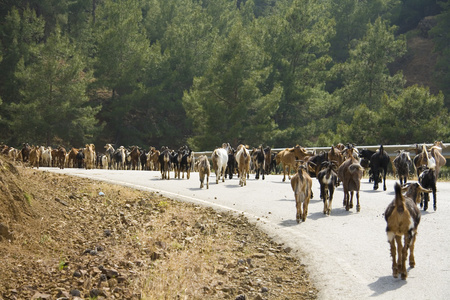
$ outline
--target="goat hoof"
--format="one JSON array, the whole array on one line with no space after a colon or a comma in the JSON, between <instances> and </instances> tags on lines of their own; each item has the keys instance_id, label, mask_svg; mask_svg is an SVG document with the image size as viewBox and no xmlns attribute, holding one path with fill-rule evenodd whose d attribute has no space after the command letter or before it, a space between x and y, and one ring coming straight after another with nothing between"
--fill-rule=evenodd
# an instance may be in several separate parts
<instances>
[{"instance_id":1,"label":"goat hoof","mask_svg":"<svg viewBox=\"0 0 450 300\"><path fill-rule=\"evenodd\" d=\"M360 205L357 205L356 209L358 213L359 211L360 213Z\"/></svg>"},{"instance_id":2,"label":"goat hoof","mask_svg":"<svg viewBox=\"0 0 450 300\"><path fill-rule=\"evenodd\" d=\"M407 278L407 273L402 273L401 275L401 279L404 280L408 279Z\"/></svg>"}]
</instances>

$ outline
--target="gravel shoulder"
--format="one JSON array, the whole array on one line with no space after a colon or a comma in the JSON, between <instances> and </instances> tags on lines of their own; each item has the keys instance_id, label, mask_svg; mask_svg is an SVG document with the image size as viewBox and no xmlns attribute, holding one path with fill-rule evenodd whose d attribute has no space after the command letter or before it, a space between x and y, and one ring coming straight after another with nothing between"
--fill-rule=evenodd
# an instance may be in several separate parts
<instances>
[{"instance_id":1,"label":"gravel shoulder","mask_svg":"<svg viewBox=\"0 0 450 300\"><path fill-rule=\"evenodd\" d=\"M83 178L68 176L51 172L14 166L10 161L0 158L0 255L2 259L0 266L0 299L160 299L164 297L172 299L316 299L318 292L311 280L305 266L297 258L291 247L275 241L249 221L246 216L170 199L156 191L143 191Z\"/></svg>"}]
</instances>

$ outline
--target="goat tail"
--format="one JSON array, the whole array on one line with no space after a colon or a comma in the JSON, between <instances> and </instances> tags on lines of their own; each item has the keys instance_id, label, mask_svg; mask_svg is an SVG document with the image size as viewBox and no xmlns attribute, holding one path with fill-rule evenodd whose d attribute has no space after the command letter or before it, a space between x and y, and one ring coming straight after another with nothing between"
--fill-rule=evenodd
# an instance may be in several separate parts
<instances>
[{"instance_id":1,"label":"goat tail","mask_svg":"<svg viewBox=\"0 0 450 300\"><path fill-rule=\"evenodd\" d=\"M351 174L352 174L357 171L364 171L364 168L358 163L354 163L350 165L348 169L350 173Z\"/></svg>"},{"instance_id":2,"label":"goat tail","mask_svg":"<svg viewBox=\"0 0 450 300\"><path fill-rule=\"evenodd\" d=\"M395 193L395 205L399 213L403 212L405 208L404 206L405 200L402 194L402 189L399 183L397 182L396 182L394 187Z\"/></svg>"}]
</instances>

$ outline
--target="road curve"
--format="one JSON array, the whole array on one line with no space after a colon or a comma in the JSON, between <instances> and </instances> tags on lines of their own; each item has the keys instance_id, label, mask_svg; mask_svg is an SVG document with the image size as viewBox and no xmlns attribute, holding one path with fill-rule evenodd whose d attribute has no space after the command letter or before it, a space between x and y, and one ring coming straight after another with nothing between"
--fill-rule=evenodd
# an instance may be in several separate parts
<instances>
[{"instance_id":1,"label":"road curve","mask_svg":"<svg viewBox=\"0 0 450 300\"><path fill-rule=\"evenodd\" d=\"M198 172L191 174L191 180L179 179L161 180L159 172L145 171L96 170L41 168L43 170L100 180L144 190L156 191L170 198L202 204L220 210L231 210L238 213L243 213L276 241L292 248L296 254L308 268L312 279L319 291L319 299L366 299L372 297L379 299L446 299L450 298L450 216L450 204L447 198L450 193L450 183L438 181L437 188L438 208L436 212L432 210L423 213L419 227L415 250L416 267L408 270L408 280L396 279L392 277L390 251L385 232L386 225L383 214L386 207L394 197L394 180L387 181L387 191L373 191L372 186L367 179L363 179L360 196L361 200L361 212L357 213L354 207L349 213L342 206L343 192L340 186L336 191L331 216L322 215L323 204L319 197L319 184L313 177L313 190L314 196L310 203L307 221L298 225L295 220L295 207L294 196L289 181L283 182L281 175L268 175L265 180L255 180L252 173L246 187L240 187L236 178L215 184L215 175L210 176L210 189L200 189Z\"/></svg>"}]
</instances>

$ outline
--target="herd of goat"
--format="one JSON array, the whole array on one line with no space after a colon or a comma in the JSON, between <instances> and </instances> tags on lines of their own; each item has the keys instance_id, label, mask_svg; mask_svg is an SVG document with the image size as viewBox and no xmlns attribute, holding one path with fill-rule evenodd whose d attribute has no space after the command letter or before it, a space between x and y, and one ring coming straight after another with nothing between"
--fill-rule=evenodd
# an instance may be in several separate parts
<instances>
[{"instance_id":1,"label":"herd of goat","mask_svg":"<svg viewBox=\"0 0 450 300\"><path fill-rule=\"evenodd\" d=\"M24 145L20 150L4 145L0 146L0 151L12 159L28 163L33 167L50 166L62 168L66 167L147 170L160 170L162 179L170 179L170 170L176 178L190 178L190 171L199 172L200 188L209 188L209 177L212 169L215 173L216 184L237 174L240 186L246 186L246 180L252 170L255 174L255 179L265 179L265 175L277 172L277 166L281 165L284 182L289 177L296 203L296 219L298 223L306 221L309 202L312 197L312 178L316 177L320 185L320 197L323 201L323 213L330 216L335 188L342 183L344 194L343 205L347 211L353 208L353 198L356 193L356 211L360 211L359 189L364 170L369 170L369 182L373 182L375 191L381 182L386 191L386 173L391 159L381 144L377 151L359 150L351 144L331 146L330 150L319 153L312 152L298 145L275 153L268 147L259 146L250 150L248 146L240 144L235 150L226 142L220 147L216 148L209 158L205 155L195 156L193 151L186 145L175 151L163 146L159 151L153 147L146 151L134 146L129 149L121 146L116 149L110 143L104 146L104 153L96 152L94 144L88 144L83 148L72 148L68 151L62 147L55 148ZM433 193L433 209L437 210L436 193L436 183L440 168L446 164L446 160L442 153L444 144L438 140L430 149L423 145L407 151L401 149L392 161L392 167L400 182L395 184L395 199L390 203L385 212L385 217L387 224L386 230L391 249L393 276L397 277L400 272L402 280L407 278L406 259L409 251L409 265L414 268L414 244L421 215L418 205L424 210L428 210L429 194ZM407 182L409 175L415 169L418 181L414 183ZM415 157L411 159L409 151L415 151ZM291 170L296 170L295 174L291 177ZM402 236L405 242L402 246Z\"/></svg>"}]
</instances>

